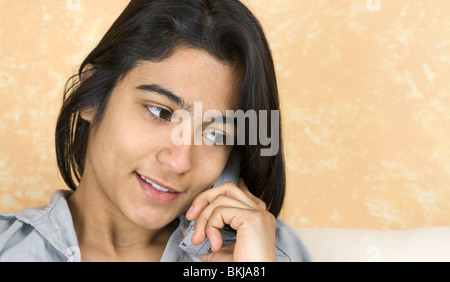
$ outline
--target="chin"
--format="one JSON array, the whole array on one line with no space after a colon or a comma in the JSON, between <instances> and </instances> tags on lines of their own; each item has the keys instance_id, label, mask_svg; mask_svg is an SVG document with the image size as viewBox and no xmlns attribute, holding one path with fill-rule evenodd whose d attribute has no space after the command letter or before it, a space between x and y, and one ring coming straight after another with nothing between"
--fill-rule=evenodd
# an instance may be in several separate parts
<instances>
[{"instance_id":1,"label":"chin","mask_svg":"<svg viewBox=\"0 0 450 282\"><path fill-rule=\"evenodd\" d=\"M136 210L135 208L127 218L136 225L146 229L153 230L159 229L163 228L175 220L179 215L179 214L173 212L173 208L169 211L163 209L159 209L154 207L148 207L149 206Z\"/></svg>"}]
</instances>

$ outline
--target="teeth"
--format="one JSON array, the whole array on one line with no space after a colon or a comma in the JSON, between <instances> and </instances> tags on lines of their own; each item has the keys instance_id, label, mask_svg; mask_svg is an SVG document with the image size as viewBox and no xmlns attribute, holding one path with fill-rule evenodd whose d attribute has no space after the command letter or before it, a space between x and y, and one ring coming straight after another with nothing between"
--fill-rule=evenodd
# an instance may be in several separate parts
<instances>
[{"instance_id":1,"label":"teeth","mask_svg":"<svg viewBox=\"0 0 450 282\"><path fill-rule=\"evenodd\" d=\"M160 186L145 178L144 176L140 175L141 178L149 184L153 186L152 187L161 192L167 193L171 191L169 190L168 190Z\"/></svg>"}]
</instances>

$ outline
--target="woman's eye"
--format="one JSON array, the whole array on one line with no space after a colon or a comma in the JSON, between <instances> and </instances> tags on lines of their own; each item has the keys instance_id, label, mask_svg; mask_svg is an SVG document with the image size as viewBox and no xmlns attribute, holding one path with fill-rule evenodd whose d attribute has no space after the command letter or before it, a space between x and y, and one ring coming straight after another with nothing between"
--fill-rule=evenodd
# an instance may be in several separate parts
<instances>
[{"instance_id":1,"label":"woman's eye","mask_svg":"<svg viewBox=\"0 0 450 282\"><path fill-rule=\"evenodd\" d=\"M204 134L205 142L208 145L227 145L227 140L226 135L220 133L216 131L212 131L214 132L207 132Z\"/></svg>"},{"instance_id":2,"label":"woman's eye","mask_svg":"<svg viewBox=\"0 0 450 282\"><path fill-rule=\"evenodd\" d=\"M165 109L159 107L153 106L147 106L147 107L152 115L159 119L164 120L170 121L171 119L172 113L169 111Z\"/></svg>"}]
</instances>

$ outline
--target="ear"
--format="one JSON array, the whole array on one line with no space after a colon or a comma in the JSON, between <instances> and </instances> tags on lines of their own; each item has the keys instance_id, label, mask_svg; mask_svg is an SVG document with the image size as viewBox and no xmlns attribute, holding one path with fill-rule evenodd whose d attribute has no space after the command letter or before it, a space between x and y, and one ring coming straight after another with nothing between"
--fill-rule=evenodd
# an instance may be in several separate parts
<instances>
[{"instance_id":1,"label":"ear","mask_svg":"<svg viewBox=\"0 0 450 282\"><path fill-rule=\"evenodd\" d=\"M92 125L93 122L96 114L96 107L92 105L92 106L89 107L81 110L80 113L81 118L86 121L90 123Z\"/></svg>"},{"instance_id":2,"label":"ear","mask_svg":"<svg viewBox=\"0 0 450 282\"><path fill-rule=\"evenodd\" d=\"M95 104L85 108L80 111L80 115L82 119L92 124L94 120L96 112L96 108ZM96 68L94 65L89 63L90 64L85 65L80 75L80 80L82 84L85 81L95 72Z\"/></svg>"},{"instance_id":3,"label":"ear","mask_svg":"<svg viewBox=\"0 0 450 282\"><path fill-rule=\"evenodd\" d=\"M93 64L90 63L84 66L82 71L80 75L80 79L82 83L83 82L86 80L95 72L96 68Z\"/></svg>"}]
</instances>

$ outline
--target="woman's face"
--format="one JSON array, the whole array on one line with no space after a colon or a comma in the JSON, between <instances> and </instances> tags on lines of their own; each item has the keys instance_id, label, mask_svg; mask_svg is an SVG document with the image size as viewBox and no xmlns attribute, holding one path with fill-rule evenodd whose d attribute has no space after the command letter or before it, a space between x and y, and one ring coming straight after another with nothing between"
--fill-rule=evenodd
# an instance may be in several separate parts
<instances>
[{"instance_id":1,"label":"woman's face","mask_svg":"<svg viewBox=\"0 0 450 282\"><path fill-rule=\"evenodd\" d=\"M129 72L117 85L112 92L101 121L97 127L92 126L89 135L84 174L80 186L84 185L86 189L97 189L103 197L97 202L119 212L136 225L150 229L162 228L188 209L194 198L200 193L210 187L222 172L232 148L225 145L192 145L174 145L171 138L173 129L180 123L170 122L172 112L182 109L189 109L192 116L194 102L201 102L202 114L211 109L218 110L223 115L229 110L237 109L238 104L235 93L235 73L232 67L224 64L203 51L185 47L180 47L167 59L161 62L142 62ZM210 140L225 134L225 126L222 124L202 123L201 128L216 128L216 132L209 131L202 136ZM92 120L92 111L86 110L81 116L88 121ZM192 128L194 119L191 115Z\"/></svg>"}]
</instances>

